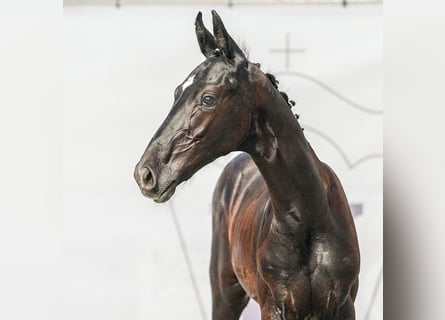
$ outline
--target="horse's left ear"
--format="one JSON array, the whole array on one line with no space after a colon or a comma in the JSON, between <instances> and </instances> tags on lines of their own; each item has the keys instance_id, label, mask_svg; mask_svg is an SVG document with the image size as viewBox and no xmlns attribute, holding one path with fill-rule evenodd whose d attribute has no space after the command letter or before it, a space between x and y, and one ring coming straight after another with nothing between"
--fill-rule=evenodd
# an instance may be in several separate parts
<instances>
[{"instance_id":1,"label":"horse's left ear","mask_svg":"<svg viewBox=\"0 0 445 320\"><path fill-rule=\"evenodd\" d=\"M217 45L225 54L227 58L234 60L247 60L243 52L236 43L231 37L228 33L220 17L215 10L212 10L213 22L213 30L215 41Z\"/></svg>"},{"instance_id":2,"label":"horse's left ear","mask_svg":"<svg viewBox=\"0 0 445 320\"><path fill-rule=\"evenodd\" d=\"M205 27L202 20L202 14L203 13L199 12L196 18L195 25L195 29L197 38L200 48L201 51L204 55L207 58L212 55L212 54L217 47L213 36Z\"/></svg>"}]
</instances>

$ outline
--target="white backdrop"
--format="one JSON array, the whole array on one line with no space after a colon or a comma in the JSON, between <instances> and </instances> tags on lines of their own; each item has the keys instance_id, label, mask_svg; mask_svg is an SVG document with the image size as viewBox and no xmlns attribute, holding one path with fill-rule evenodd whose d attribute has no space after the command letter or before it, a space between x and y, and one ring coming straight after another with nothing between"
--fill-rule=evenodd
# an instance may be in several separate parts
<instances>
[{"instance_id":1,"label":"white backdrop","mask_svg":"<svg viewBox=\"0 0 445 320\"><path fill-rule=\"evenodd\" d=\"M356 214L355 220L361 247L362 261L359 292L356 304L357 319L382 319L382 126L381 75L382 28L381 5L339 6L246 6L232 7L153 6L112 8L108 7L65 7L65 70L63 158L63 199L65 250L65 318L90 320L137 319L202 319L201 313L172 216L172 208L176 211L206 314L210 318L210 290L208 276L211 226L210 199L216 180L224 165L233 155L220 159L206 167L178 189L170 204L156 204L141 195L133 178L133 170L149 140L167 113L172 103L174 89L203 58L199 51L194 32L194 20L198 10L203 11L205 24L211 29L210 9L216 9L222 17L229 32L249 48L251 60L262 64L262 69L276 74L281 86L297 103L294 109L299 115L308 139L321 159L329 164L338 174ZM292 48L301 50L290 54L287 61L285 54L275 51L285 47L286 41Z\"/></svg>"}]
</instances>

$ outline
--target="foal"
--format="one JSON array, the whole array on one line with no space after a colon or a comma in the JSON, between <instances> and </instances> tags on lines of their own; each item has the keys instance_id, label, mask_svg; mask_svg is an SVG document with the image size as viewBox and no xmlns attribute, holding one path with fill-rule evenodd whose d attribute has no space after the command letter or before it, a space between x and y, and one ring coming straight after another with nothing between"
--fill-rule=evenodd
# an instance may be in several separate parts
<instances>
[{"instance_id":1,"label":"foal","mask_svg":"<svg viewBox=\"0 0 445 320\"><path fill-rule=\"evenodd\" d=\"M245 152L229 163L218 181L213 198L213 235L210 271L213 299L212 320L238 320L250 297L260 304L262 320L295 319L331 319L346 320L355 319L354 302L357 293L360 258L356 233L349 206L339 179L329 167L319 160L307 141L285 98L277 89L273 79L262 72L257 64L249 62L239 47L228 34L218 14L213 10L213 36L203 25L201 13L196 18L196 33L200 49L206 58L175 90L175 101L169 114L152 139L135 169L135 178L143 194L157 202L166 202L174 193L176 187L204 166L221 156L236 150Z\"/></svg>"}]
</instances>

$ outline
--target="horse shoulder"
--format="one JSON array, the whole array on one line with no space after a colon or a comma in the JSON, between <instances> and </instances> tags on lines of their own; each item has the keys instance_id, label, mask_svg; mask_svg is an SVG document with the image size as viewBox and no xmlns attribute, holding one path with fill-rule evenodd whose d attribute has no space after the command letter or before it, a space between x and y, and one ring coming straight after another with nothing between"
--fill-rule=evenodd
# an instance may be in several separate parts
<instances>
[{"instance_id":1,"label":"horse shoulder","mask_svg":"<svg viewBox=\"0 0 445 320\"><path fill-rule=\"evenodd\" d=\"M338 272L349 278L353 278L358 276L360 262L360 258L358 240L353 219L347 199L340 181L334 171L326 164L321 162L322 176L323 185L325 189L329 205L329 216L332 227L332 231L326 238L316 242L318 246L314 251L317 260L322 258L328 253L332 260L328 265L333 268L338 267Z\"/></svg>"},{"instance_id":2,"label":"horse shoulder","mask_svg":"<svg viewBox=\"0 0 445 320\"><path fill-rule=\"evenodd\" d=\"M320 161L319 168L323 186L329 205L329 209L330 219L335 229L342 234L356 238L356 233L352 216L348 202L342 185L334 170L324 163Z\"/></svg>"}]
</instances>

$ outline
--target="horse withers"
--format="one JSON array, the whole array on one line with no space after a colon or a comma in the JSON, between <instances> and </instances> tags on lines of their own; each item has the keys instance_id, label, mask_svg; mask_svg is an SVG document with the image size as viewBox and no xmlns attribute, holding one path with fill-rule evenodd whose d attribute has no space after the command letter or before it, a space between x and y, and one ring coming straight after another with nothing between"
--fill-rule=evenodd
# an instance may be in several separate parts
<instances>
[{"instance_id":1,"label":"horse withers","mask_svg":"<svg viewBox=\"0 0 445 320\"><path fill-rule=\"evenodd\" d=\"M213 10L213 35L204 26L200 12L196 19L196 33L200 49L206 59L176 88L174 104L169 114L151 140L135 169L135 178L143 194L157 202L165 202L171 198L177 186L213 160L234 151L244 151L227 165L218 181L213 197L213 230L210 271L213 300L212 320L234 320L239 318L249 299L254 299L260 306L262 320L287 319L331 319L346 320L355 319L354 302L357 293L360 258L356 232L349 206L339 179L330 167L320 161L307 141L297 120L291 111L286 94L278 92L275 78L262 72L258 64L250 62L226 30L218 14Z\"/></svg>"}]
</instances>

